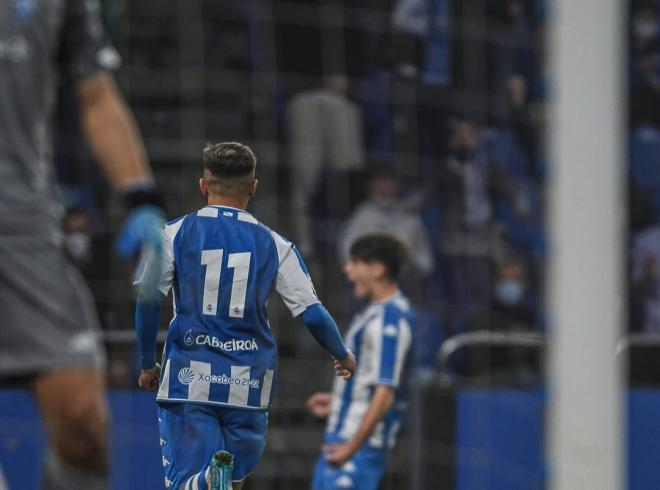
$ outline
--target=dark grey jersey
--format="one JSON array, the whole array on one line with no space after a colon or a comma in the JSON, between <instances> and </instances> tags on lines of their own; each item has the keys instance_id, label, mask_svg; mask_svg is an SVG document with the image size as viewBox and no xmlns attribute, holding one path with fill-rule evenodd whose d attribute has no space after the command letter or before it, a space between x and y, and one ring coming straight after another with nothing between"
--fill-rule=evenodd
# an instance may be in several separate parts
<instances>
[{"instance_id":1,"label":"dark grey jersey","mask_svg":"<svg viewBox=\"0 0 660 490\"><path fill-rule=\"evenodd\" d=\"M107 42L100 18L100 8L97 0L0 0L0 237L19 234L50 233L59 226L60 207L52 162L51 121L58 78L63 77L74 83L103 70L116 67L119 60L117 53Z\"/></svg>"}]
</instances>

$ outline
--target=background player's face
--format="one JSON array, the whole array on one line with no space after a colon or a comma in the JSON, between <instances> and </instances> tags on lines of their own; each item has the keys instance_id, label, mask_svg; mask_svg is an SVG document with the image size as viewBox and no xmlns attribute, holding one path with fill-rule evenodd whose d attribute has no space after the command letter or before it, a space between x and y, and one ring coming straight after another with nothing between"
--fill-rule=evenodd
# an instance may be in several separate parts
<instances>
[{"instance_id":1,"label":"background player's face","mask_svg":"<svg viewBox=\"0 0 660 490\"><path fill-rule=\"evenodd\" d=\"M371 263L351 258L347 263L344 268L347 279L352 283L354 288L353 293L356 298L366 299L370 298L375 283L382 277L383 271L383 265L379 263Z\"/></svg>"}]
</instances>

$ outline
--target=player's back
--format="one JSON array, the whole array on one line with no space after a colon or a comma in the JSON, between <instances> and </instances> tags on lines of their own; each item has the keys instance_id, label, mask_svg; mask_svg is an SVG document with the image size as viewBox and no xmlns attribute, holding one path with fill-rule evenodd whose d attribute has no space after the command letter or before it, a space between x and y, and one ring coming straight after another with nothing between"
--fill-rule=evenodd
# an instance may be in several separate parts
<instances>
[{"instance_id":1,"label":"player's back","mask_svg":"<svg viewBox=\"0 0 660 490\"><path fill-rule=\"evenodd\" d=\"M173 242L176 276L174 287L177 321L193 331L208 334L220 333L250 338L262 330L268 330L266 307L269 292L278 268L278 257L271 231L246 212L230 208L208 206L184 218Z\"/></svg>"},{"instance_id":2,"label":"player's back","mask_svg":"<svg viewBox=\"0 0 660 490\"><path fill-rule=\"evenodd\" d=\"M292 245L246 212L238 209L218 206L209 206L168 224L164 232L172 266L170 282L173 289L175 316L170 325L165 352L163 381L157 398L162 401L183 400L264 409L269 405L276 364L276 347L268 320L266 307L270 291L274 285L295 315L317 300L313 292L301 295L299 291L312 290L305 268Z\"/></svg>"}]
</instances>

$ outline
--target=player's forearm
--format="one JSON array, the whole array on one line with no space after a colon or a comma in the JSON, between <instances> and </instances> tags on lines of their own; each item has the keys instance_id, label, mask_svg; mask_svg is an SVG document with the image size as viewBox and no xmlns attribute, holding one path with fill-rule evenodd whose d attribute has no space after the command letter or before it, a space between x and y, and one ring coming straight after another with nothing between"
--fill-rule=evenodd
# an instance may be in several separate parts
<instances>
[{"instance_id":1,"label":"player's forearm","mask_svg":"<svg viewBox=\"0 0 660 490\"><path fill-rule=\"evenodd\" d=\"M374 429L382 420L393 405L395 398L395 393L393 389L387 386L380 385L375 388L373 397L369 406L356 433L349 443L353 452L356 452L370 437Z\"/></svg>"},{"instance_id":2,"label":"player's forearm","mask_svg":"<svg viewBox=\"0 0 660 490\"><path fill-rule=\"evenodd\" d=\"M137 347L141 369L147 369L156 365L156 341L160 320L160 303L148 302L139 298L136 304L135 319L135 325L137 337Z\"/></svg>"},{"instance_id":3,"label":"player's forearm","mask_svg":"<svg viewBox=\"0 0 660 490\"><path fill-rule=\"evenodd\" d=\"M152 182L153 178L137 126L114 81L109 74L99 74L79 83L77 89L78 96L80 103L82 124L96 159L113 187L117 190L124 190L139 182Z\"/></svg>"},{"instance_id":4,"label":"player's forearm","mask_svg":"<svg viewBox=\"0 0 660 490\"><path fill-rule=\"evenodd\" d=\"M344 360L348 355L348 350L345 345L337 327L336 323L324 306L319 303L308 307L302 315L303 321L312 335L320 345L337 359Z\"/></svg>"}]
</instances>

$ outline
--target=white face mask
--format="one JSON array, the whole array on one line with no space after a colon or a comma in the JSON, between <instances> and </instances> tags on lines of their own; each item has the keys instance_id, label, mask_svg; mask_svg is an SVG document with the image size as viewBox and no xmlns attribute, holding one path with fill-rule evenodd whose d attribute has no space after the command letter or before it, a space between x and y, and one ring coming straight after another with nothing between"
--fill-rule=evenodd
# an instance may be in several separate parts
<instances>
[{"instance_id":1,"label":"white face mask","mask_svg":"<svg viewBox=\"0 0 660 490\"><path fill-rule=\"evenodd\" d=\"M636 37L642 40L649 40L655 37L658 33L658 23L650 20L639 20L634 23L634 32Z\"/></svg>"},{"instance_id":2,"label":"white face mask","mask_svg":"<svg viewBox=\"0 0 660 490\"><path fill-rule=\"evenodd\" d=\"M83 232L73 232L65 236L65 245L66 249L72 258L78 263L85 263L89 261L91 253L91 237L87 234Z\"/></svg>"},{"instance_id":3,"label":"white face mask","mask_svg":"<svg viewBox=\"0 0 660 490\"><path fill-rule=\"evenodd\" d=\"M513 279L502 279L496 284L495 291L496 298L503 304L509 306L514 306L519 304L522 302L524 295L524 285L520 281Z\"/></svg>"}]
</instances>

